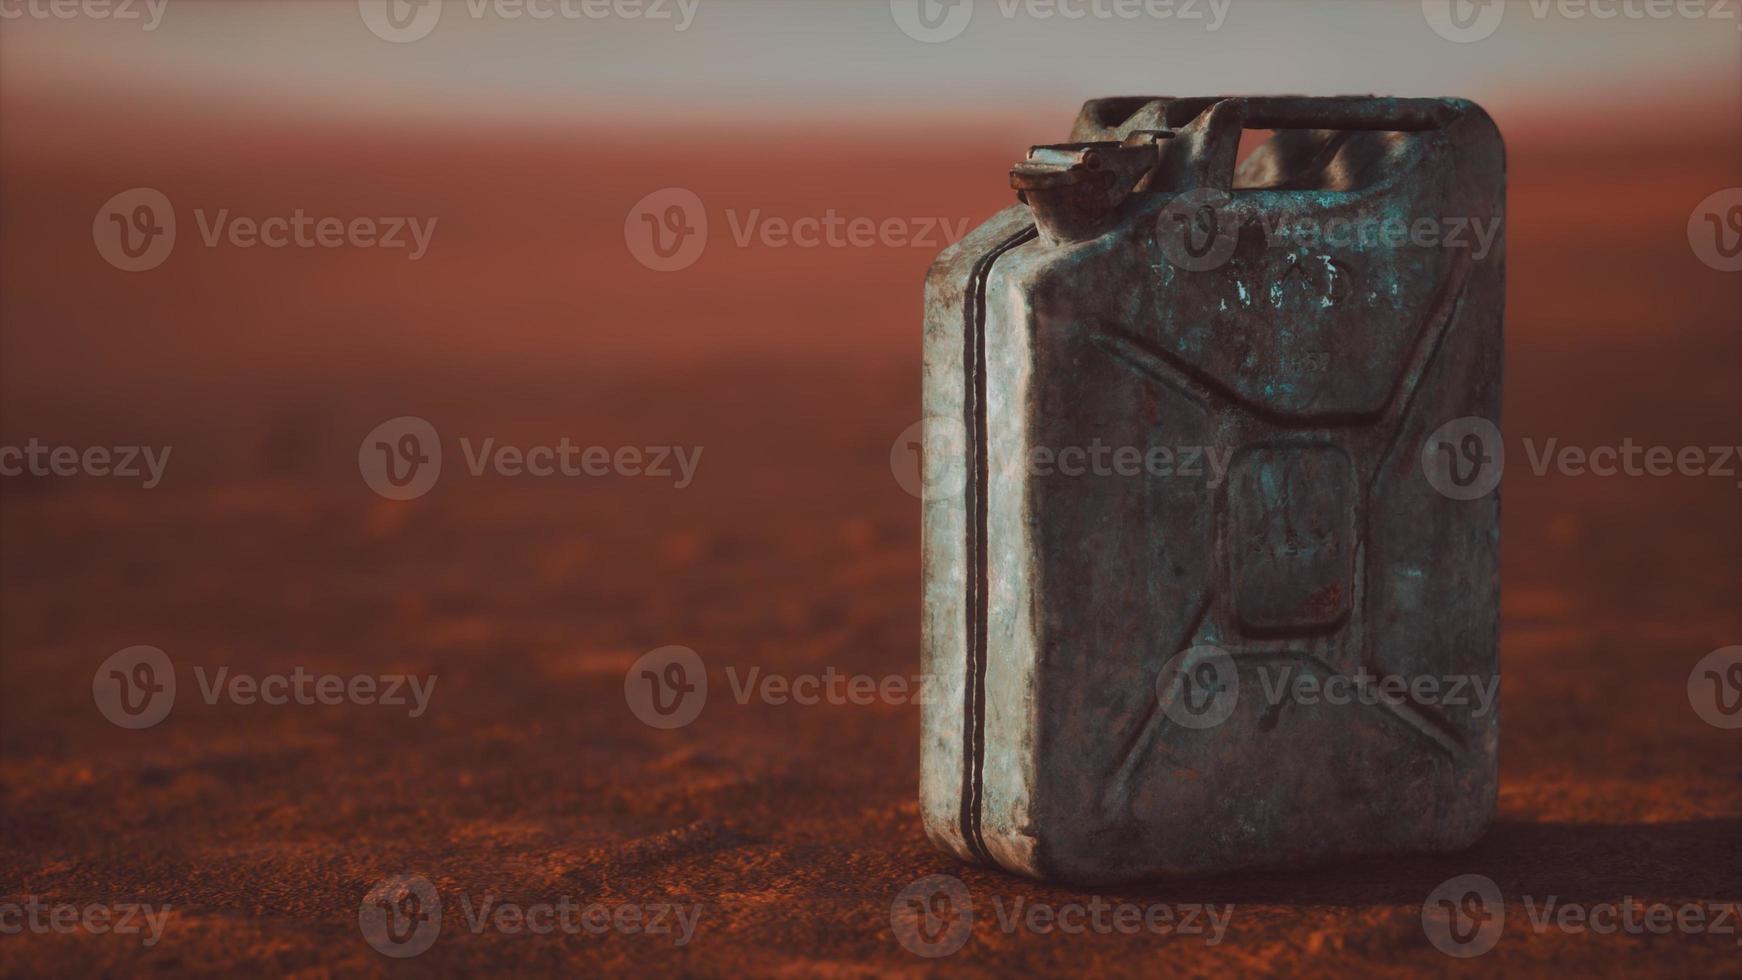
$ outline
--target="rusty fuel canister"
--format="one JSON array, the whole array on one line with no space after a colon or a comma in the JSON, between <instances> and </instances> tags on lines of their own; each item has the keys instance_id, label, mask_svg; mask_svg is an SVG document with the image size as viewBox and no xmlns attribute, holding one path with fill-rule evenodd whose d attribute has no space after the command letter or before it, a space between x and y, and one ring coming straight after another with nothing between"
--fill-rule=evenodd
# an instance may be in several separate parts
<instances>
[{"instance_id":1,"label":"rusty fuel canister","mask_svg":"<svg viewBox=\"0 0 1742 980\"><path fill-rule=\"evenodd\" d=\"M1069 143L1034 147L1010 175L1019 199L939 257L927 278L925 336L924 666L931 688L923 714L921 809L928 836L950 854L1038 878L1088 884L1320 862L1360 854L1460 849L1484 832L1496 800L1498 725L1498 429L1502 354L1505 150L1496 127L1477 105L1447 98L1137 98L1094 99L1082 109ZM1245 130L1272 132L1237 168Z\"/></svg>"}]
</instances>

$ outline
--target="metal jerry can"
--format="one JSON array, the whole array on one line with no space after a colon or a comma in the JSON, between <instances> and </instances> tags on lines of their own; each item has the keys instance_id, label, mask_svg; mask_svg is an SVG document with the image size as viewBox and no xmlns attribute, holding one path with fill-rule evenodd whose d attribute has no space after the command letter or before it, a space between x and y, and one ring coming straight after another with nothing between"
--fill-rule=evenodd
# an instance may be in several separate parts
<instances>
[{"instance_id":1,"label":"metal jerry can","mask_svg":"<svg viewBox=\"0 0 1742 980\"><path fill-rule=\"evenodd\" d=\"M1497 768L1499 474L1505 152L1496 126L1477 105L1447 98L1137 98L1094 99L1082 109L1069 143L1035 147L1010 175L1019 200L938 257L927 278L925 334L924 668L930 687L923 715L921 810L929 838L960 858L1044 879L1093 884L1245 868L1299 866L1357 854L1459 849L1479 838L1495 808ZM1243 130L1274 131L1236 169Z\"/></svg>"}]
</instances>

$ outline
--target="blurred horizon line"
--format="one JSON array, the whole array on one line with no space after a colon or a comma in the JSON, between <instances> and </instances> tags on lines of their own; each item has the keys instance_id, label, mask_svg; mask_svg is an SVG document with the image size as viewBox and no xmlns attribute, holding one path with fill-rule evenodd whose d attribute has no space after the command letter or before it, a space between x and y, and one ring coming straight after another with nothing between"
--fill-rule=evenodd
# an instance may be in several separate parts
<instances>
[{"instance_id":1,"label":"blurred horizon line","mask_svg":"<svg viewBox=\"0 0 1742 980\"><path fill-rule=\"evenodd\" d=\"M1491 35L1458 43L1416 2L1299 3L1294 0L1225 0L1217 18L1145 17L1048 16L995 2L938 6L972 21L939 43L924 43L902 19L899 2L799 3L776 0L702 0L681 25L643 16L537 19L474 3L423 4L392 0L226 4L173 0L152 27L92 18L7 17L0 33L0 104L9 115L40 101L112 102L127 112L270 113L276 118L443 124L523 131L594 122L627 130L722 125L994 129L1075 110L1085 98L1143 94L1361 94L1468 97L1499 118L1608 116L1619 134L1681 127L1690 114L1728 123L1742 111L1742 44L1733 21L1685 16L1640 20L1542 15L1534 3L1502 7L1504 24ZM370 22L372 9L386 3L431 21L423 32L391 44L392 28Z\"/></svg>"},{"instance_id":2,"label":"blurred horizon line","mask_svg":"<svg viewBox=\"0 0 1742 980\"><path fill-rule=\"evenodd\" d=\"M645 112L584 112L569 116L510 115L481 117L387 111L381 106L281 103L236 93L219 93L193 101L173 100L143 105L91 87L14 85L0 89L0 138L9 150L42 149L45 135L53 133L82 142L97 135L83 130L100 126L106 138L135 129L202 129L240 125L245 129L262 126L319 127L329 135L358 128L374 133L473 136L483 133L543 138L557 142L605 135L651 142L701 133L752 136L760 132L789 135L797 128L838 139L857 133L868 142L904 132L946 132L965 139L1006 140L1014 135L1035 142L1064 137L1079 107L1089 99L1138 93L1086 90L1079 99L1063 96L1055 103L979 111L968 118L945 113L917 113L904 109L855 112L849 120L838 113L789 108L777 114L702 112L675 106L655 120ZM1554 137L1558 134L1627 120L1625 127L1617 127L1617 139L1636 141L1644 137L1704 145L1728 141L1742 153L1742 132L1722 123L1736 108L1735 101L1716 97L1706 101L1660 105L1647 98L1581 106L1547 103L1477 103L1494 118L1508 140ZM1182 91L1182 95L1257 96L1385 96L1393 93L1236 91L1200 93ZM87 126L57 132L30 125L38 119L71 115ZM28 148L6 137L26 126L34 131ZM1464 98L1454 91L1441 97Z\"/></svg>"}]
</instances>

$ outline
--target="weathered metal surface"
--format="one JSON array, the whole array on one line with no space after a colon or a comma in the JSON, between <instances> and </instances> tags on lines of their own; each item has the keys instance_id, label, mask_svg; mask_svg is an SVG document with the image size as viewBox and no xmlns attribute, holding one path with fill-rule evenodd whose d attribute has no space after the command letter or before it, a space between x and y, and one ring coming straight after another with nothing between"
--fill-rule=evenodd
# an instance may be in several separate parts
<instances>
[{"instance_id":1,"label":"weathered metal surface","mask_svg":"<svg viewBox=\"0 0 1742 980\"><path fill-rule=\"evenodd\" d=\"M921 807L928 835L957 856L1038 877L1088 883L1316 862L1352 854L1461 848L1479 837L1493 812L1497 766L1497 704L1469 694L1498 687L1498 496L1437 492L1421 461L1429 434L1460 417L1499 422L1505 153L1497 130L1479 107L1458 100L1292 99L1107 99L1086 104L1067 145L1037 147L1011 174L1021 199L939 257L927 282L924 658L933 686L924 717ZM1302 693L1375 676L1417 686L1379 691L1369 680L1350 704ZM1234 173L1240 133L1248 128L1277 131ZM1492 229L1480 251L1449 242L1457 227Z\"/></svg>"}]
</instances>

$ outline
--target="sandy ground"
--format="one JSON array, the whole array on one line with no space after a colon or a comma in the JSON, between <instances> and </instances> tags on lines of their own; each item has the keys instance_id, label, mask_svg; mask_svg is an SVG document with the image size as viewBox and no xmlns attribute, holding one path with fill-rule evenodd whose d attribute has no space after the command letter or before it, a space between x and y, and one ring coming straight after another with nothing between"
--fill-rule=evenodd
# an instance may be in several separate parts
<instances>
[{"instance_id":1,"label":"sandy ground","mask_svg":"<svg viewBox=\"0 0 1742 980\"><path fill-rule=\"evenodd\" d=\"M0 488L0 901L169 905L162 941L81 932L0 936L0 968L10 975L197 971L371 974L407 969L364 943L358 905L384 875L422 874L444 899L442 934L408 968L445 975L633 968L704 975L1048 972L1113 975L1507 973L1737 975L1737 936L1535 932L1524 897L1582 904L1742 901L1742 752L1689 708L1688 671L1708 651L1742 641L1742 492L1729 480L1537 477L1515 462L1505 482L1502 789L1496 826L1470 853L1171 883L1102 895L1111 903L1231 903L1226 937L1006 933L995 911L1014 902L1083 903L1091 896L959 865L927 844L916 815L918 709L910 704L775 706L732 697L746 671L906 676L918 673L918 504L891 475L890 444L917 418L919 281L934 249L741 249L719 228L695 268L662 277L637 266L622 244L622 216L649 190L690 186L713 212L981 218L1007 201L1002 174L1026 141L1062 135L1064 119L1036 120L1029 132L743 136L414 133L367 127L298 133L255 119L192 124L104 118L124 157L48 110L9 116L1 149L0 433L6 442L173 445L164 483L150 492L116 480L7 478ZM1708 445L1742 443L1742 289L1692 259L1684 229L1694 203L1735 180L1736 144L1693 137L1615 148L1599 118L1547 135L1513 122L1506 418L1510 439ZM161 270L130 276L104 266L90 243L91 214L110 193L140 185L162 188L180 209L440 216L440 231L419 263L379 252L208 249L192 231ZM579 444L704 446L696 480L471 477L456 446L461 437L528 445L567 437ZM206 704L193 669L243 671L437 676L429 708ZM472 933L461 908L484 901L701 904L695 936ZM428 418L452 455L434 492L406 504L381 500L358 478L357 445L373 425L400 414ZM639 654L670 643L693 647L708 664L711 695L699 720L674 732L643 726L624 703L623 674ZM1493 951L1468 963L1443 956L1424 939L1420 904L1439 882L1466 872L1491 876L1507 898L1506 931ZM182 684L170 718L142 732L114 727L93 706L91 676L105 656L138 643L166 650ZM914 957L893 935L890 906L907 883L934 873L958 876L976 902L972 938L942 961Z\"/></svg>"}]
</instances>

